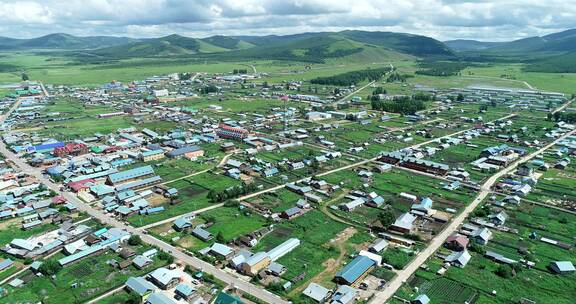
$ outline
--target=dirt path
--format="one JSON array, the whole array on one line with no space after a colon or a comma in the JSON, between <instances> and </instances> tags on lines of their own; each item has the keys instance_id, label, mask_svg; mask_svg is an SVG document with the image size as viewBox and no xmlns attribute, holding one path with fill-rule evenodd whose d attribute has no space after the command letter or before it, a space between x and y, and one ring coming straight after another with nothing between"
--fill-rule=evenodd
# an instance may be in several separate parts
<instances>
[{"instance_id":1,"label":"dirt path","mask_svg":"<svg viewBox=\"0 0 576 304\"><path fill-rule=\"evenodd\" d=\"M324 266L324 270L316 275L305 283L290 292L288 296L294 296L300 293L312 282L321 283L334 276L339 267L342 263L346 257L347 253L345 246L346 241L352 237L357 232L356 228L352 227L348 227L342 231L333 239L328 242L328 245L333 245L339 252L337 259L331 258L325 261L321 266Z\"/></svg>"}]
</instances>

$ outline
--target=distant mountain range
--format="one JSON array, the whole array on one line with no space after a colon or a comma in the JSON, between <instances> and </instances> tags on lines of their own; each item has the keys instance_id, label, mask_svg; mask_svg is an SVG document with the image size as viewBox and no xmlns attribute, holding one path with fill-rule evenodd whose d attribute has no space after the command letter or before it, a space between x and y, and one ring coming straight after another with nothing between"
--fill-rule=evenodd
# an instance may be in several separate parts
<instances>
[{"instance_id":1,"label":"distant mountain range","mask_svg":"<svg viewBox=\"0 0 576 304\"><path fill-rule=\"evenodd\" d=\"M68 56L73 56L79 60L90 61L114 60L141 57L172 57L232 60L254 59L293 60L299 61L320 62L334 58L343 58L360 61L374 62L386 57L476 61L492 61L496 60L535 63L555 62L562 60L562 56L567 55L571 58L576 58L576 28L540 37L533 37L507 42L487 42L471 40L453 40L442 42L429 37L404 33L357 31L305 33L289 35L247 36L214 36L206 38L196 38L174 35L157 38L137 39L133 38L101 36L81 37L58 33L31 39L19 39L0 37L0 51L27 50L57 50Z\"/></svg>"},{"instance_id":2,"label":"distant mountain range","mask_svg":"<svg viewBox=\"0 0 576 304\"><path fill-rule=\"evenodd\" d=\"M505 52L509 53L520 52L528 52L532 53L545 52L567 52L576 51L576 28L539 37L533 37L516 40L508 42L486 42L471 40L453 40L444 42L447 46L456 51L482 51L489 50L495 52Z\"/></svg>"},{"instance_id":3,"label":"distant mountain range","mask_svg":"<svg viewBox=\"0 0 576 304\"><path fill-rule=\"evenodd\" d=\"M325 59L349 56L364 57L383 55L389 56L442 57L454 57L454 52L442 42L425 36L400 33L355 31L308 33L280 36L276 35L262 36L214 36L206 38L195 38L173 35L158 38L138 39L122 37L78 37L66 34L54 34L32 39L17 39L0 37L0 51L23 50L58 50L71 51L73 55L81 58L102 59L117 59L139 57L183 56L199 56L235 59L239 58L300 60L305 61L321 61Z\"/></svg>"}]
</instances>

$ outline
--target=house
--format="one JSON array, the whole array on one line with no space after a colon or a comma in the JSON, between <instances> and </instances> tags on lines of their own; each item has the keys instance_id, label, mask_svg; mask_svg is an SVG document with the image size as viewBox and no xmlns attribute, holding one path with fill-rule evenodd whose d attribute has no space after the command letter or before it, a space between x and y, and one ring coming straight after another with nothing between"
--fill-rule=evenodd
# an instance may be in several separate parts
<instances>
[{"instance_id":1,"label":"house","mask_svg":"<svg viewBox=\"0 0 576 304\"><path fill-rule=\"evenodd\" d=\"M379 253L387 248L389 244L385 239L376 239L373 244L369 247L369 251L377 254L378 253Z\"/></svg>"},{"instance_id":2,"label":"house","mask_svg":"<svg viewBox=\"0 0 576 304\"><path fill-rule=\"evenodd\" d=\"M176 231L182 231L188 229L192 227L192 224L189 218L185 217L180 217L173 222L173 226Z\"/></svg>"},{"instance_id":3,"label":"house","mask_svg":"<svg viewBox=\"0 0 576 304\"><path fill-rule=\"evenodd\" d=\"M0 271L3 271L11 267L14 263L11 259L4 259L4 260L0 262Z\"/></svg>"},{"instance_id":4,"label":"house","mask_svg":"<svg viewBox=\"0 0 576 304\"><path fill-rule=\"evenodd\" d=\"M445 247L452 250L457 251L462 251L466 249L469 243L469 239L466 236L458 234L454 234L447 238L447 239L445 243Z\"/></svg>"},{"instance_id":5,"label":"house","mask_svg":"<svg viewBox=\"0 0 576 304\"><path fill-rule=\"evenodd\" d=\"M428 304L430 303L430 299L427 295L423 294L419 295L409 303L413 304Z\"/></svg>"},{"instance_id":6,"label":"house","mask_svg":"<svg viewBox=\"0 0 576 304\"><path fill-rule=\"evenodd\" d=\"M531 164L525 163L520 165L519 165L516 173L521 176L531 176L533 172L533 167Z\"/></svg>"},{"instance_id":7,"label":"house","mask_svg":"<svg viewBox=\"0 0 576 304\"><path fill-rule=\"evenodd\" d=\"M120 249L119 255L124 259L127 259L135 255L136 255L136 251L134 249L127 247Z\"/></svg>"},{"instance_id":8,"label":"house","mask_svg":"<svg viewBox=\"0 0 576 304\"><path fill-rule=\"evenodd\" d=\"M410 213L405 213L401 215L396 219L396 221L388 228L391 230L402 233L408 233L412 232L414 222L417 218L416 216Z\"/></svg>"},{"instance_id":9,"label":"house","mask_svg":"<svg viewBox=\"0 0 576 304\"><path fill-rule=\"evenodd\" d=\"M197 226L192 230L192 234L196 237L206 242L211 240L213 237L213 235L209 232L205 230L201 227Z\"/></svg>"},{"instance_id":10,"label":"house","mask_svg":"<svg viewBox=\"0 0 576 304\"><path fill-rule=\"evenodd\" d=\"M149 282L142 277L130 277L126 282L126 287L129 292L134 292L144 301L157 289L154 285Z\"/></svg>"},{"instance_id":11,"label":"house","mask_svg":"<svg viewBox=\"0 0 576 304\"><path fill-rule=\"evenodd\" d=\"M190 301L194 295L195 295L196 291L194 288L187 284L182 283L177 286L175 290L175 294L182 299L186 301Z\"/></svg>"},{"instance_id":12,"label":"house","mask_svg":"<svg viewBox=\"0 0 576 304\"><path fill-rule=\"evenodd\" d=\"M376 263L371 259L367 257L363 256L357 256L341 270L335 275L334 281L339 284L350 285L354 284L360 280L374 267Z\"/></svg>"},{"instance_id":13,"label":"house","mask_svg":"<svg viewBox=\"0 0 576 304\"><path fill-rule=\"evenodd\" d=\"M471 257L470 253L466 250L462 250L464 251L460 251L454 252L449 255L445 258L445 262L451 263L451 264L461 268L464 268L467 264L470 261Z\"/></svg>"},{"instance_id":14,"label":"house","mask_svg":"<svg viewBox=\"0 0 576 304\"><path fill-rule=\"evenodd\" d=\"M497 212L499 213L489 215L489 221L498 226L500 226L504 225L508 217L507 213L503 211Z\"/></svg>"},{"instance_id":15,"label":"house","mask_svg":"<svg viewBox=\"0 0 576 304\"><path fill-rule=\"evenodd\" d=\"M308 285L308 286L303 292L303 294L318 303L322 303L326 302L326 301L330 295L331 291L328 289L320 285L315 283L312 283Z\"/></svg>"},{"instance_id":16,"label":"house","mask_svg":"<svg viewBox=\"0 0 576 304\"><path fill-rule=\"evenodd\" d=\"M241 270L241 268L242 264L246 262L247 259L251 257L253 253L247 250L241 249L236 256L233 257L230 261L230 266L237 270Z\"/></svg>"},{"instance_id":17,"label":"house","mask_svg":"<svg viewBox=\"0 0 576 304\"><path fill-rule=\"evenodd\" d=\"M162 267L153 271L149 276L150 281L160 288L165 290L170 289L174 287L178 284L180 279L177 273L171 270Z\"/></svg>"},{"instance_id":18,"label":"house","mask_svg":"<svg viewBox=\"0 0 576 304\"><path fill-rule=\"evenodd\" d=\"M219 259L226 260L231 259L234 254L234 250L231 248L223 244L218 243L214 243L209 249L208 253L214 256Z\"/></svg>"},{"instance_id":19,"label":"house","mask_svg":"<svg viewBox=\"0 0 576 304\"><path fill-rule=\"evenodd\" d=\"M517 205L519 205L521 201L521 198L519 196L513 195L515 196L508 196L503 199L503 201L507 203L511 203Z\"/></svg>"},{"instance_id":20,"label":"house","mask_svg":"<svg viewBox=\"0 0 576 304\"><path fill-rule=\"evenodd\" d=\"M258 252L250 257L243 263L241 268L243 273L251 276L255 276L262 270L267 267L272 262L268 255L264 252Z\"/></svg>"},{"instance_id":21,"label":"house","mask_svg":"<svg viewBox=\"0 0 576 304\"><path fill-rule=\"evenodd\" d=\"M432 209L432 207L433 201L428 197L423 197L419 204L414 204L411 206L411 210L421 212L427 215L428 214L429 214Z\"/></svg>"},{"instance_id":22,"label":"house","mask_svg":"<svg viewBox=\"0 0 576 304\"><path fill-rule=\"evenodd\" d=\"M365 202L364 198L359 197L354 199L353 200L346 203L339 205L339 208L344 211L352 211L358 207L364 205L366 201Z\"/></svg>"},{"instance_id":23,"label":"house","mask_svg":"<svg viewBox=\"0 0 576 304\"><path fill-rule=\"evenodd\" d=\"M150 295L144 303L145 304L176 304L176 302L162 293L156 292L154 292L154 293Z\"/></svg>"},{"instance_id":24,"label":"house","mask_svg":"<svg viewBox=\"0 0 576 304\"><path fill-rule=\"evenodd\" d=\"M492 237L492 233L488 228L482 227L484 228L479 228L472 232L470 235L474 240L477 243L481 245L486 245L488 242Z\"/></svg>"},{"instance_id":25,"label":"house","mask_svg":"<svg viewBox=\"0 0 576 304\"><path fill-rule=\"evenodd\" d=\"M556 262L551 262L550 267L551 270L555 273L563 275L575 272L576 270L576 269L572 263L573 262L567 261L554 261Z\"/></svg>"},{"instance_id":26,"label":"house","mask_svg":"<svg viewBox=\"0 0 576 304\"><path fill-rule=\"evenodd\" d=\"M287 270L285 266L276 262L272 262L268 267L268 272L273 275L278 277L280 276Z\"/></svg>"},{"instance_id":27,"label":"house","mask_svg":"<svg viewBox=\"0 0 576 304\"><path fill-rule=\"evenodd\" d=\"M220 292L214 301L213 304L244 304L244 302L239 299L240 298L228 294L223 292Z\"/></svg>"},{"instance_id":28,"label":"house","mask_svg":"<svg viewBox=\"0 0 576 304\"><path fill-rule=\"evenodd\" d=\"M340 285L334 293L331 300L331 304L351 304L355 302L355 299L358 293L358 290L352 287L345 285Z\"/></svg>"},{"instance_id":29,"label":"house","mask_svg":"<svg viewBox=\"0 0 576 304\"><path fill-rule=\"evenodd\" d=\"M153 262L153 260L148 257L141 255L137 255L132 261L132 263L136 268L141 269L142 269L152 264Z\"/></svg>"},{"instance_id":30,"label":"house","mask_svg":"<svg viewBox=\"0 0 576 304\"><path fill-rule=\"evenodd\" d=\"M298 207L293 207L283 211L279 216L285 219L291 219L298 216L302 213L302 209L301 209Z\"/></svg>"}]
</instances>

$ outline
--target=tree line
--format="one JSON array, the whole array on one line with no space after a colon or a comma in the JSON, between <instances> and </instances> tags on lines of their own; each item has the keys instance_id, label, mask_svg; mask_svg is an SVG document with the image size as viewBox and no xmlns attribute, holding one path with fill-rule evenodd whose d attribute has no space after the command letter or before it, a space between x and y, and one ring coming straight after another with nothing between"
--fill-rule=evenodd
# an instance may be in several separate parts
<instances>
[{"instance_id":1,"label":"tree line","mask_svg":"<svg viewBox=\"0 0 576 304\"><path fill-rule=\"evenodd\" d=\"M556 121L554 122L562 121L568 123L575 123L576 121L576 113L567 113L557 112L553 114L549 112L547 116L549 121Z\"/></svg>"},{"instance_id":2,"label":"tree line","mask_svg":"<svg viewBox=\"0 0 576 304\"><path fill-rule=\"evenodd\" d=\"M462 70L469 66L469 64L464 62L444 61L420 61L418 65L421 69L414 73L421 75L434 76L454 76L459 75Z\"/></svg>"},{"instance_id":3,"label":"tree line","mask_svg":"<svg viewBox=\"0 0 576 304\"><path fill-rule=\"evenodd\" d=\"M365 80L372 81L378 80L391 70L389 66L384 68L370 69L355 71L348 72L332 76L324 77L319 77L315 78L310 81L312 84L327 85L344 86L348 86L355 85Z\"/></svg>"},{"instance_id":4,"label":"tree line","mask_svg":"<svg viewBox=\"0 0 576 304\"><path fill-rule=\"evenodd\" d=\"M254 184L250 184L242 183L244 184L231 187L221 191L217 191L213 189L209 191L207 196L210 201L214 203L218 203L222 202L239 197L239 196L248 194L256 190L256 186Z\"/></svg>"},{"instance_id":5,"label":"tree line","mask_svg":"<svg viewBox=\"0 0 576 304\"><path fill-rule=\"evenodd\" d=\"M424 101L405 96L395 97L391 100L372 100L371 103L372 109L375 110L397 113L405 115L412 115L419 111L424 110L426 107Z\"/></svg>"}]
</instances>

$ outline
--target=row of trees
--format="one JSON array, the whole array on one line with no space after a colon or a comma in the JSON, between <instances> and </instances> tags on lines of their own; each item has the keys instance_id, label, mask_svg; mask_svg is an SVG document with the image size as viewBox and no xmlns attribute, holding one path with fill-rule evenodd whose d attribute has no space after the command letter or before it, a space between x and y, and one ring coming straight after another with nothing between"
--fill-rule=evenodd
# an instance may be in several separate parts
<instances>
[{"instance_id":1,"label":"row of trees","mask_svg":"<svg viewBox=\"0 0 576 304\"><path fill-rule=\"evenodd\" d=\"M422 75L433 76L452 76L459 75L462 70L469 66L469 63L464 62L444 61L422 61L418 63L421 70L416 71L416 74Z\"/></svg>"},{"instance_id":2,"label":"row of trees","mask_svg":"<svg viewBox=\"0 0 576 304\"><path fill-rule=\"evenodd\" d=\"M403 97L396 97L392 100L372 100L371 103L372 109L375 110L397 113L405 115L411 115L426 108L424 101L409 97L405 96Z\"/></svg>"},{"instance_id":3,"label":"row of trees","mask_svg":"<svg viewBox=\"0 0 576 304\"><path fill-rule=\"evenodd\" d=\"M248 70L246 69L234 69L233 72L233 74L247 74L248 72Z\"/></svg>"},{"instance_id":4,"label":"row of trees","mask_svg":"<svg viewBox=\"0 0 576 304\"><path fill-rule=\"evenodd\" d=\"M408 78L410 78L414 77L414 75L408 74L400 74L396 72L392 73L387 77L387 78L386 82L390 83L395 82L399 82L403 83L407 81Z\"/></svg>"},{"instance_id":5,"label":"row of trees","mask_svg":"<svg viewBox=\"0 0 576 304\"><path fill-rule=\"evenodd\" d=\"M355 71L348 72L332 76L315 78L310 81L312 84L327 85L344 86L348 86L355 85L361 82L366 80L371 81L377 80L384 76L386 73L390 72L390 67L386 67L384 68L370 69Z\"/></svg>"},{"instance_id":6,"label":"row of trees","mask_svg":"<svg viewBox=\"0 0 576 304\"><path fill-rule=\"evenodd\" d=\"M222 191L210 190L207 197L211 202L216 203L223 202L227 200L239 197L239 196L248 194L256 190L256 186L253 184L249 184L243 183L242 185L231 187Z\"/></svg>"},{"instance_id":7,"label":"row of trees","mask_svg":"<svg viewBox=\"0 0 576 304\"><path fill-rule=\"evenodd\" d=\"M210 85L200 88L200 92L203 94L215 93L219 91L218 87L217 87L213 85Z\"/></svg>"},{"instance_id":8,"label":"row of trees","mask_svg":"<svg viewBox=\"0 0 576 304\"><path fill-rule=\"evenodd\" d=\"M557 112L553 114L552 113L548 113L548 117L547 115L549 121L553 121L557 122L559 121L563 121L567 123L575 123L576 121L576 113L567 113Z\"/></svg>"},{"instance_id":9,"label":"row of trees","mask_svg":"<svg viewBox=\"0 0 576 304\"><path fill-rule=\"evenodd\" d=\"M379 100L379 95L382 94L387 94L387 90L382 87L377 87L372 93L372 95L368 97L368 100L372 101Z\"/></svg>"}]
</instances>

